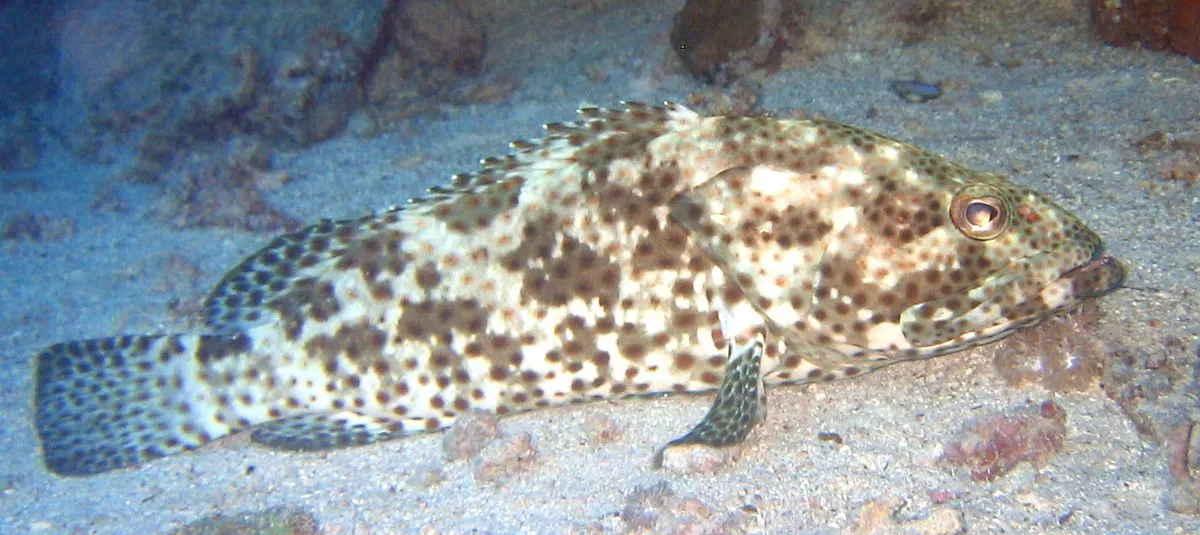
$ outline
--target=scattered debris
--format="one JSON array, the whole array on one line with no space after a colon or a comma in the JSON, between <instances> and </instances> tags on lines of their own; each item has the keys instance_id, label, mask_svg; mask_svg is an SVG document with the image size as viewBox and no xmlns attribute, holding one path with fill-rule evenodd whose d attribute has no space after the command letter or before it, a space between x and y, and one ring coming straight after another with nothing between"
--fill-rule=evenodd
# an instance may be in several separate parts
<instances>
[{"instance_id":1,"label":"scattered debris","mask_svg":"<svg viewBox=\"0 0 1200 535\"><path fill-rule=\"evenodd\" d=\"M1141 158L1148 158L1161 153L1159 171L1165 179L1182 181L1189 186L1195 186L1200 180L1200 140L1172 135L1160 130L1156 130L1132 142L1131 145Z\"/></svg>"},{"instance_id":2,"label":"scattered debris","mask_svg":"<svg viewBox=\"0 0 1200 535\"><path fill-rule=\"evenodd\" d=\"M1132 142L1131 146L1136 149L1139 155L1143 157L1151 153L1166 150L1169 145L1167 133L1161 130L1156 130Z\"/></svg>"},{"instance_id":3,"label":"scattered debris","mask_svg":"<svg viewBox=\"0 0 1200 535\"><path fill-rule=\"evenodd\" d=\"M169 252L152 257L146 261L148 271L153 272L153 281L150 286L153 291L178 295L195 293L204 290L199 282L203 272L193 260L184 255L177 252Z\"/></svg>"},{"instance_id":4,"label":"scattered debris","mask_svg":"<svg viewBox=\"0 0 1200 535\"><path fill-rule=\"evenodd\" d=\"M1168 157L1159 170L1165 178L1182 182L1191 187L1193 187L1200 182L1200 155L1195 155L1177 154Z\"/></svg>"},{"instance_id":5,"label":"scattered debris","mask_svg":"<svg viewBox=\"0 0 1200 535\"><path fill-rule=\"evenodd\" d=\"M655 528L662 510L668 502L678 498L667 481L662 481L654 485L645 487L639 486L627 495L626 504L619 515L629 528L649 530Z\"/></svg>"},{"instance_id":6,"label":"scattered debris","mask_svg":"<svg viewBox=\"0 0 1200 535\"><path fill-rule=\"evenodd\" d=\"M750 503L723 512L693 497L681 497L675 493L668 482L663 481L653 485L636 487L627 495L625 505L617 517L624 525L603 532L620 531L637 534L650 533L681 534L704 533L741 534L750 533L764 533L759 512L761 505ZM758 502L761 498L750 500Z\"/></svg>"},{"instance_id":7,"label":"scattered debris","mask_svg":"<svg viewBox=\"0 0 1200 535\"><path fill-rule=\"evenodd\" d=\"M903 499L896 497L870 501L863 505L855 522L845 532L850 534L863 535L906 533L928 535L953 535L967 532L964 514L960 509L943 505L935 506L926 517L915 519L901 519L900 514L908 502Z\"/></svg>"},{"instance_id":8,"label":"scattered debris","mask_svg":"<svg viewBox=\"0 0 1200 535\"><path fill-rule=\"evenodd\" d=\"M927 494L931 502L935 504L943 504L958 500L962 497L962 493L949 490L935 489L927 491Z\"/></svg>"},{"instance_id":9,"label":"scattered debris","mask_svg":"<svg viewBox=\"0 0 1200 535\"><path fill-rule=\"evenodd\" d=\"M154 255L142 263L138 270L148 274L152 280L151 287L154 291L165 293L171 296L167 303L167 313L174 321L195 325L202 321L203 305L207 295L206 288L203 284L203 271L192 259L177 252Z\"/></svg>"},{"instance_id":10,"label":"scattered debris","mask_svg":"<svg viewBox=\"0 0 1200 535\"><path fill-rule=\"evenodd\" d=\"M1023 462L1032 462L1035 466L1045 462L1059 452L1065 443L1066 431L1066 415L1062 408L1052 401L1046 401L1040 405L1035 413L1025 409L1015 415L998 414L984 417L972 428L965 430L965 435L962 439L946 445L940 461L946 464L965 466L970 469L971 478L976 481L992 481L1005 475Z\"/></svg>"}]
</instances>

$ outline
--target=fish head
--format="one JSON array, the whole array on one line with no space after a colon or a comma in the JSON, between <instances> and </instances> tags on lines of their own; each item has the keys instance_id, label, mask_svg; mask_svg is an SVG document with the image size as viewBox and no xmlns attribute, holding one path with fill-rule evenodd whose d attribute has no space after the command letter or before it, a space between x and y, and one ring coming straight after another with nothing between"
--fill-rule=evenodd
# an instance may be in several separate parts
<instances>
[{"instance_id":1,"label":"fish head","mask_svg":"<svg viewBox=\"0 0 1200 535\"><path fill-rule=\"evenodd\" d=\"M672 216L690 231L736 289L722 294L748 301L774 331L788 340L789 352L834 354L838 364L928 358L995 340L1118 285L1125 270L1116 260L1100 255L1101 239L1078 218L1041 194L996 174L972 172L940 159L921 151L918 157L866 162L850 150L842 159L826 157L821 167L793 168L765 165L730 168L672 200Z\"/></svg>"}]
</instances>

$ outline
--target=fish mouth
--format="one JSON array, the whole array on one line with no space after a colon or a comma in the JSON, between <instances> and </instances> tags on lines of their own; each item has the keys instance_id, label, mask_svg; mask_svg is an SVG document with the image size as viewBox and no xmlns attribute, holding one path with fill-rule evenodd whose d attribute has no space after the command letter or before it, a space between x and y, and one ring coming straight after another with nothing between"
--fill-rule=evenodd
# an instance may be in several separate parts
<instances>
[{"instance_id":1,"label":"fish mouth","mask_svg":"<svg viewBox=\"0 0 1200 535\"><path fill-rule=\"evenodd\" d=\"M1073 295L1080 299L1094 297L1110 291L1119 286L1123 280L1126 272L1124 266L1117 260L1110 256L1098 256L1088 262L1075 267L1064 273L1059 280L1070 284Z\"/></svg>"}]
</instances>

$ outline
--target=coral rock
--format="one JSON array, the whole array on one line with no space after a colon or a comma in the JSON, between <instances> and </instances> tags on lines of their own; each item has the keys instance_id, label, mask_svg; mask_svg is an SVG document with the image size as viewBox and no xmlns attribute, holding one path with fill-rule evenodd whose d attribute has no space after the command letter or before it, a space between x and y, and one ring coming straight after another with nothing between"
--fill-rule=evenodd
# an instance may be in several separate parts
<instances>
[{"instance_id":1,"label":"coral rock","mask_svg":"<svg viewBox=\"0 0 1200 535\"><path fill-rule=\"evenodd\" d=\"M1179 0L1175 2L1169 29L1169 38L1173 49L1190 57L1194 60L1200 61L1200 0Z\"/></svg>"},{"instance_id":2,"label":"coral rock","mask_svg":"<svg viewBox=\"0 0 1200 535\"><path fill-rule=\"evenodd\" d=\"M424 64L451 68L457 74L473 74L481 68L486 46L486 34L481 23L454 3L442 0L416 0L404 3L400 10L395 36L398 48Z\"/></svg>"},{"instance_id":3,"label":"coral rock","mask_svg":"<svg viewBox=\"0 0 1200 535\"><path fill-rule=\"evenodd\" d=\"M483 68L487 40L484 25L466 9L461 1L427 0L394 3L384 15L380 32L367 53L367 66L364 89L367 99L384 125L434 109L433 101L445 101L456 88L456 82L466 76L478 74ZM494 101L506 98L514 84L505 89L504 85L485 81L476 87L481 90L479 97L468 101Z\"/></svg>"},{"instance_id":4,"label":"coral rock","mask_svg":"<svg viewBox=\"0 0 1200 535\"><path fill-rule=\"evenodd\" d=\"M774 70L778 67L789 40L785 23L796 17L780 0L689 0L676 16L670 37L672 46L676 49L688 70L694 77L712 83L724 84L746 75L754 69Z\"/></svg>"},{"instance_id":5,"label":"coral rock","mask_svg":"<svg viewBox=\"0 0 1200 535\"><path fill-rule=\"evenodd\" d=\"M205 165L198 168L183 170L176 175L167 194L157 205L155 211L159 217L180 228L197 228L220 227L262 232L293 229L299 226L297 221L270 204L262 192L264 176L261 172L232 165Z\"/></svg>"},{"instance_id":6,"label":"coral rock","mask_svg":"<svg viewBox=\"0 0 1200 535\"><path fill-rule=\"evenodd\" d=\"M1200 0L1090 0L1091 15L1100 36L1106 43L1119 46L1141 45L1154 50L1170 49L1189 55L1192 59L1200 61Z\"/></svg>"}]
</instances>

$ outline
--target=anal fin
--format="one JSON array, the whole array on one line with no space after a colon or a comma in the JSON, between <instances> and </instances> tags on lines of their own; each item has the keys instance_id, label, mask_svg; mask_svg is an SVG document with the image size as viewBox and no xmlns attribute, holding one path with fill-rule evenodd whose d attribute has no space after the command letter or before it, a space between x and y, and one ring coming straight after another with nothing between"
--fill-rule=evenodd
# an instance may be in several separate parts
<instances>
[{"instance_id":1,"label":"anal fin","mask_svg":"<svg viewBox=\"0 0 1200 535\"><path fill-rule=\"evenodd\" d=\"M293 415L260 424L252 428L250 437L253 441L275 449L298 451L316 451L368 444L404 436L402 421L373 417L350 411L318 412Z\"/></svg>"}]
</instances>

